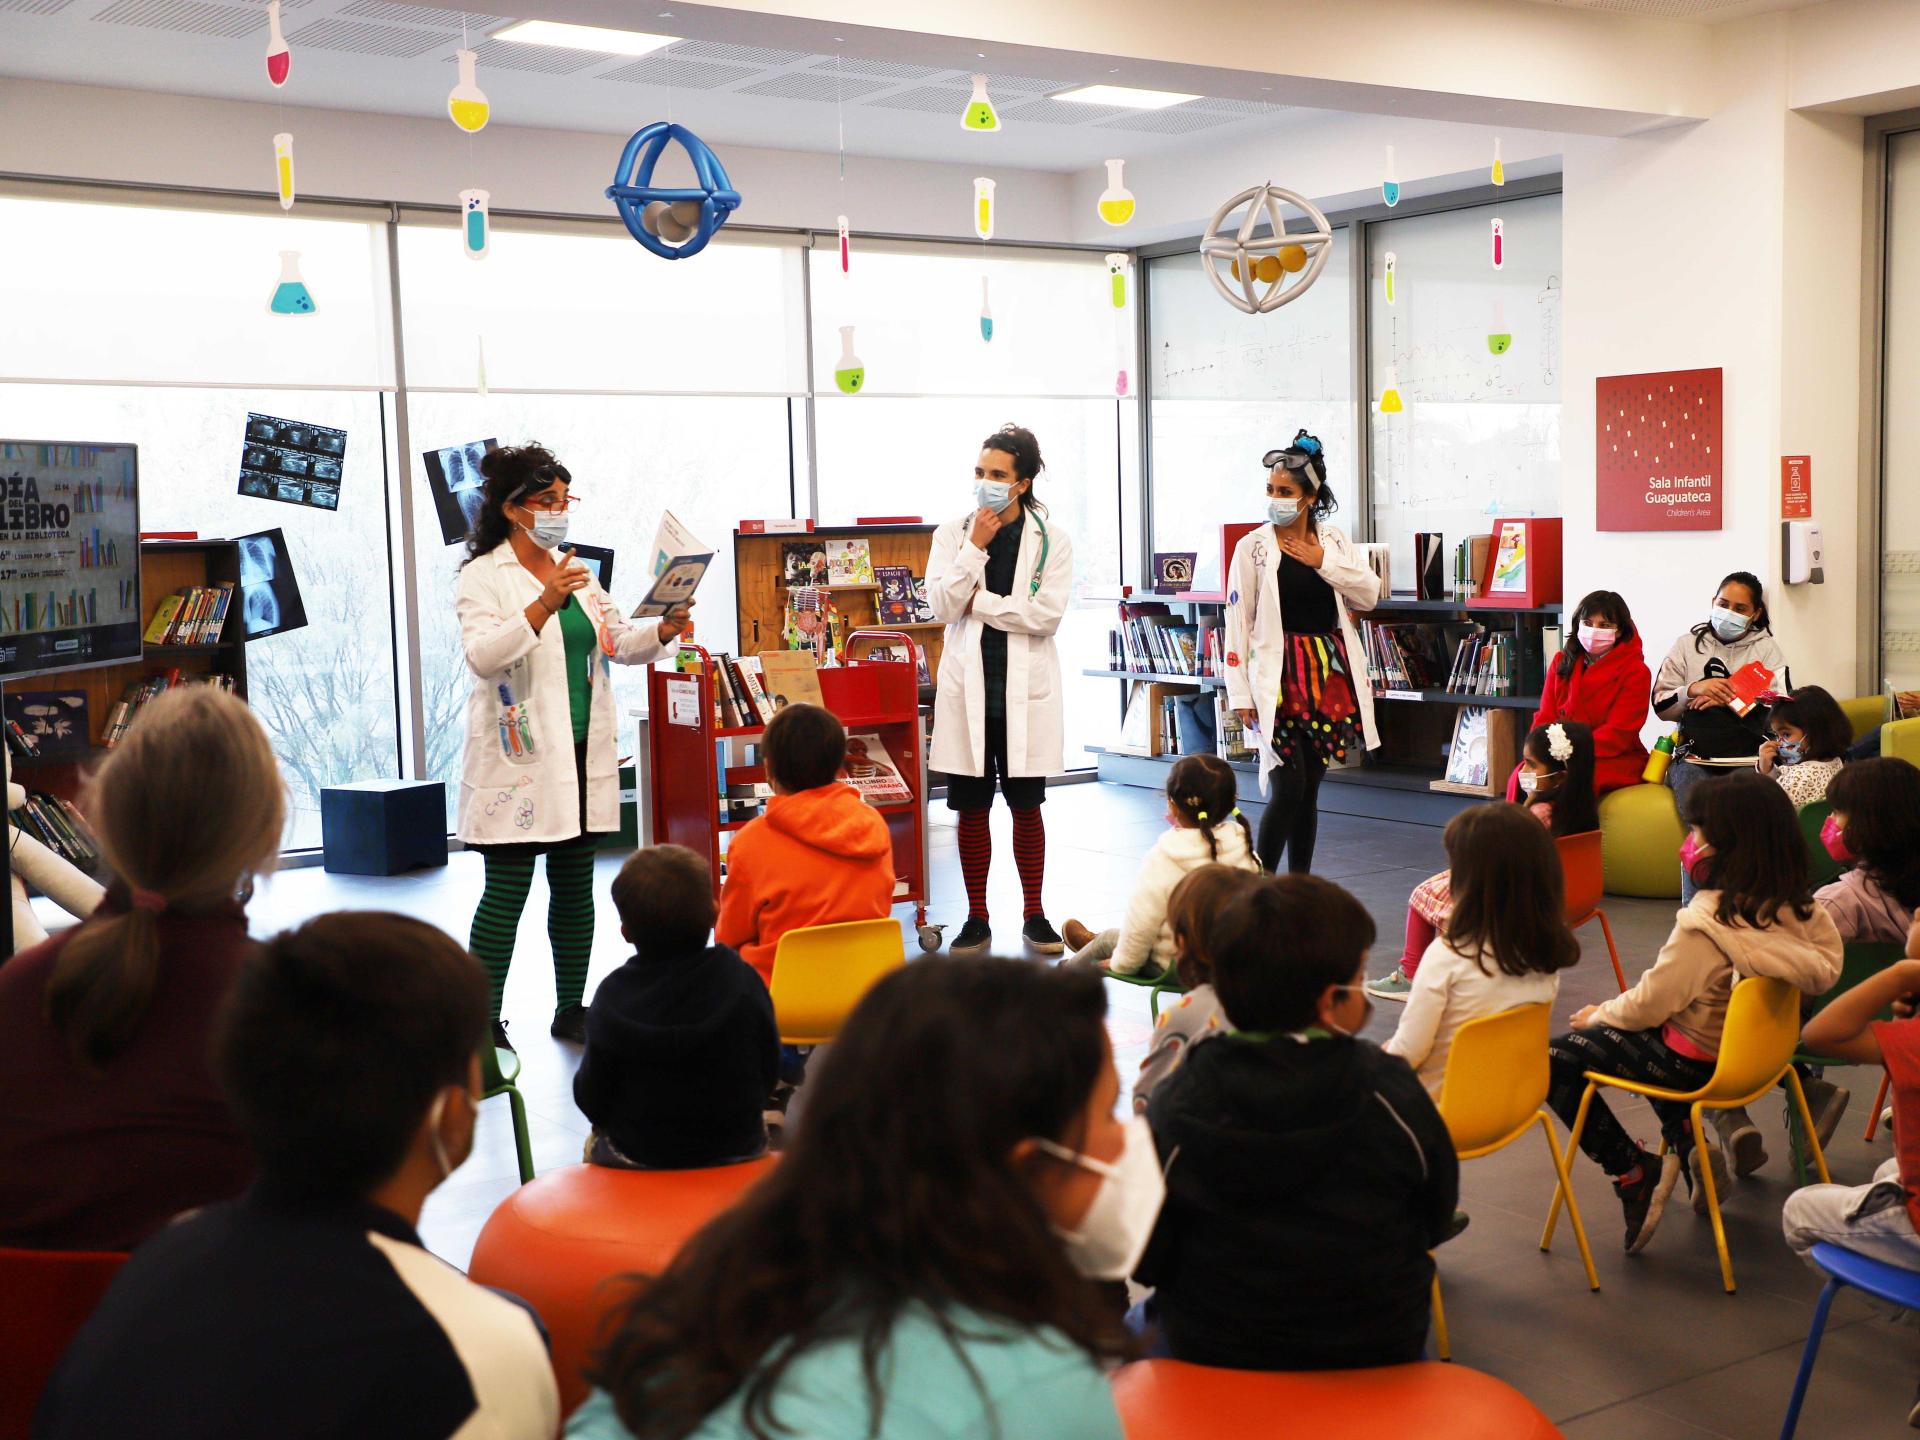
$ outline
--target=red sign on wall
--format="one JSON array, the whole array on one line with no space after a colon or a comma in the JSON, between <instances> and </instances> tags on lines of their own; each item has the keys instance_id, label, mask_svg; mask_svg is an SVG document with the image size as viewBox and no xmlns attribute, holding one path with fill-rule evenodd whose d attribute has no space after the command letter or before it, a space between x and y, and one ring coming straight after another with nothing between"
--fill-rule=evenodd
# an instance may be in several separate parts
<instances>
[{"instance_id":1,"label":"red sign on wall","mask_svg":"<svg viewBox=\"0 0 1920 1440\"><path fill-rule=\"evenodd\" d=\"M1722 372L1720 368L1598 378L1596 385L1596 525L1600 531L1677 531L1712 530L1721 528Z\"/></svg>"},{"instance_id":2,"label":"red sign on wall","mask_svg":"<svg viewBox=\"0 0 1920 1440\"><path fill-rule=\"evenodd\" d=\"M1781 456L1781 518L1786 519L1810 519L1812 515L1811 492L1811 456Z\"/></svg>"}]
</instances>

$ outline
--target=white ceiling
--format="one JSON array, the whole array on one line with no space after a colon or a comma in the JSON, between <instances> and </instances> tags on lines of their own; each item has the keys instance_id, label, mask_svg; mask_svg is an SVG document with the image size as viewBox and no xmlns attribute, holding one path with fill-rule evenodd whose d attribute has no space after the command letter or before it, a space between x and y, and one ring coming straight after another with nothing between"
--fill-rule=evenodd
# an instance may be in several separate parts
<instances>
[{"instance_id":1,"label":"white ceiling","mask_svg":"<svg viewBox=\"0 0 1920 1440\"><path fill-rule=\"evenodd\" d=\"M835 150L843 124L848 153L969 162L987 156L1002 164L1061 172L1092 167L1110 155L1148 155L1210 139L1276 130L1298 113L1267 99L1209 98L1154 113L1065 104L1047 98L1060 90L1116 78L1097 56L1054 56L1043 72L1008 73L959 38L944 42L949 66L843 54L838 57L713 39L688 40L639 59L490 40L510 17L468 14L464 19L496 123L624 135L669 112L710 141L809 151ZM0 73L32 78L258 101L274 96L264 77L265 7L239 0L0 0ZM464 20L459 11L387 0L282 0L284 32L293 53L292 79L279 94L289 103L376 113L443 115ZM985 71L1005 129L986 137L958 126L975 68ZM671 32L678 28L649 5L628 23ZM751 16L737 16L739 39L751 40Z\"/></svg>"}]
</instances>

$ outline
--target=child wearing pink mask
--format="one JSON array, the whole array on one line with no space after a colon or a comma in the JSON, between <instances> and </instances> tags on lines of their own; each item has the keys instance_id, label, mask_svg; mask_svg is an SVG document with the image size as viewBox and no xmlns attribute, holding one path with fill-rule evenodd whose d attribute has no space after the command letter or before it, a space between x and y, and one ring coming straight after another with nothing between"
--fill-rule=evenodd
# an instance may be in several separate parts
<instances>
[{"instance_id":1,"label":"child wearing pink mask","mask_svg":"<svg viewBox=\"0 0 1920 1440\"><path fill-rule=\"evenodd\" d=\"M1835 860L1853 867L1816 894L1845 941L1899 943L1907 936L1920 903L1920 769L1901 759L1880 756L1845 766L1828 785L1826 797L1832 809L1822 832L1822 841Z\"/></svg>"},{"instance_id":2,"label":"child wearing pink mask","mask_svg":"<svg viewBox=\"0 0 1920 1440\"><path fill-rule=\"evenodd\" d=\"M1536 729L1556 721L1575 721L1589 728L1593 735L1595 791L1599 796L1640 782L1648 754L1639 736L1647 719L1653 677L1644 661L1641 641L1624 598L1613 591L1595 591L1584 597L1574 611L1562 653L1548 665L1541 702L1530 727ZM1518 769L1507 787L1509 800L1518 798Z\"/></svg>"}]
</instances>

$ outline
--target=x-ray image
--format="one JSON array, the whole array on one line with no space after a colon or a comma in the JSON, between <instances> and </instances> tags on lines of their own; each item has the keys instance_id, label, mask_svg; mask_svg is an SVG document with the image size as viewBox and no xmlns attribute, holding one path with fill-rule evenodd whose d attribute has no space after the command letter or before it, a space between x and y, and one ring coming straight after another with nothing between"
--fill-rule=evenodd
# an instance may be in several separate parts
<instances>
[{"instance_id":1,"label":"x-ray image","mask_svg":"<svg viewBox=\"0 0 1920 1440\"><path fill-rule=\"evenodd\" d=\"M238 538L243 620L248 641L304 627L308 622L283 531L278 528Z\"/></svg>"},{"instance_id":2,"label":"x-ray image","mask_svg":"<svg viewBox=\"0 0 1920 1440\"><path fill-rule=\"evenodd\" d=\"M496 439L491 438L425 452L422 458L445 545L462 543L478 516L482 502L484 478L479 463L486 452L498 448Z\"/></svg>"}]
</instances>

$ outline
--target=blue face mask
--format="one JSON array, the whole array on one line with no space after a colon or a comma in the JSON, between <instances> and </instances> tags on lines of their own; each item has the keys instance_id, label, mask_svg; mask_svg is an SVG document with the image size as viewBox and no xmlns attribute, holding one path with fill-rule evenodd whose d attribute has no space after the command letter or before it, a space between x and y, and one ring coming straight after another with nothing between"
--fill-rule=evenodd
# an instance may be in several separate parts
<instances>
[{"instance_id":1,"label":"blue face mask","mask_svg":"<svg viewBox=\"0 0 1920 1440\"><path fill-rule=\"evenodd\" d=\"M534 511L535 523L527 529L532 539L544 549L552 551L565 541L569 530L569 514L565 511L554 513Z\"/></svg>"},{"instance_id":2,"label":"blue face mask","mask_svg":"<svg viewBox=\"0 0 1920 1440\"><path fill-rule=\"evenodd\" d=\"M1800 763L1804 756L1804 746L1799 743L1780 741L1776 748L1776 759L1779 764L1790 765Z\"/></svg>"},{"instance_id":3,"label":"blue face mask","mask_svg":"<svg viewBox=\"0 0 1920 1440\"><path fill-rule=\"evenodd\" d=\"M1300 512L1301 506L1299 500L1287 499L1270 499L1268 503L1268 517L1274 525L1284 528L1294 523Z\"/></svg>"},{"instance_id":4,"label":"blue face mask","mask_svg":"<svg viewBox=\"0 0 1920 1440\"><path fill-rule=\"evenodd\" d=\"M978 506L997 512L1005 511L1012 499L1012 487L1009 483L981 480L976 482L975 495Z\"/></svg>"},{"instance_id":5,"label":"blue face mask","mask_svg":"<svg viewBox=\"0 0 1920 1440\"><path fill-rule=\"evenodd\" d=\"M1746 633L1751 625L1751 618L1737 613L1728 607L1715 603L1710 612L1709 623L1715 635L1724 643L1733 643Z\"/></svg>"}]
</instances>

